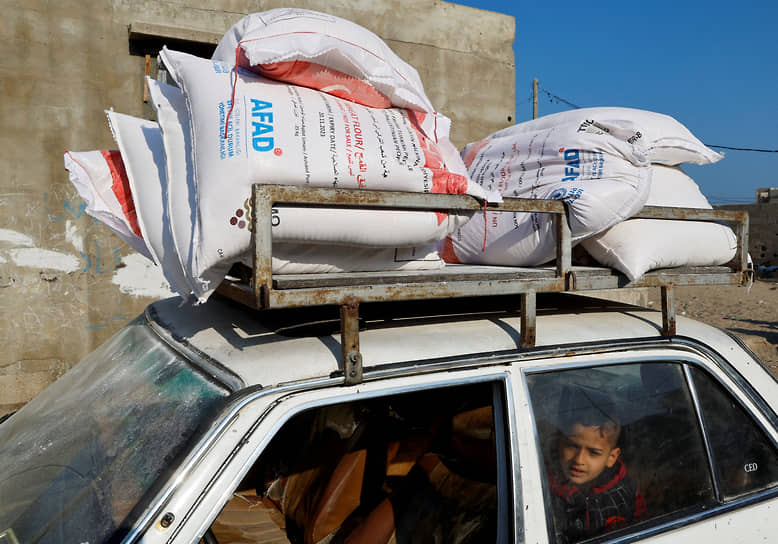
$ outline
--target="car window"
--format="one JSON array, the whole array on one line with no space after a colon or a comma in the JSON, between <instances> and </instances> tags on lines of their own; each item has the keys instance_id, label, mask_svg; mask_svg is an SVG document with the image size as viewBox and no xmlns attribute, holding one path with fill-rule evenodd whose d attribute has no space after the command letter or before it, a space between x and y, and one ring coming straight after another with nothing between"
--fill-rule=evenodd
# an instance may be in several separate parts
<instances>
[{"instance_id":1,"label":"car window","mask_svg":"<svg viewBox=\"0 0 778 544\"><path fill-rule=\"evenodd\" d=\"M692 374L712 452L719 485L725 498L731 498L742 494L775 486L778 481L778 457L775 446L742 407L723 387L704 372L698 369L693 369Z\"/></svg>"},{"instance_id":2,"label":"car window","mask_svg":"<svg viewBox=\"0 0 778 544\"><path fill-rule=\"evenodd\" d=\"M510 517L504 509L510 501L510 493L506 493L504 430L501 418L505 387L496 383L479 383L393 395L319 407L296 414L279 430L234 493L211 527L212 536L221 544L230 542L349 543L429 542L462 543L496 542L499 518L503 536ZM504 481L498 487L498 471Z\"/></svg>"},{"instance_id":3,"label":"car window","mask_svg":"<svg viewBox=\"0 0 778 544\"><path fill-rule=\"evenodd\" d=\"M529 391L546 478L546 493L552 530L557 542L573 543L669 514L702 509L714 502L713 485L703 438L689 387L680 363L651 362L539 373L528 376Z\"/></svg>"},{"instance_id":4,"label":"car window","mask_svg":"<svg viewBox=\"0 0 778 544\"><path fill-rule=\"evenodd\" d=\"M190 441L195 440L200 426L222 407L230 391L203 374L156 336L142 319L138 317L0 426L0 455L4 461L0 467L0 542L106 542L118 540L129 530L144 507L143 496L154 492L154 485L187 450Z\"/></svg>"}]
</instances>

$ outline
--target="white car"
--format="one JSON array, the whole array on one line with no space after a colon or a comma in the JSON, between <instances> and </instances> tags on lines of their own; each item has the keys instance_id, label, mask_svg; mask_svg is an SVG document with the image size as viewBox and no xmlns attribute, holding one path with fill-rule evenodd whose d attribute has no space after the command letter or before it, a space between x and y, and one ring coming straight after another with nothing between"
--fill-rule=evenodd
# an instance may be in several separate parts
<instances>
[{"instance_id":1,"label":"white car","mask_svg":"<svg viewBox=\"0 0 778 544\"><path fill-rule=\"evenodd\" d=\"M0 426L0 542L194 542L206 535L210 542L568 542L569 523L554 518L553 495L546 475L553 470L553 438L565 410L577 409L574 390L596 400L609 395L611 413L621 421L620 457L645 501L646 515L593 538L599 542L770 541L778 528L773 511L778 505L778 419L778 384L740 343L717 329L679 317L676 336L661 336L661 313L562 294L538 304L536 348L520 348L517 298L398 304L391 308L364 306L360 346L365 368L361 384L344 385L336 320L307 309L257 313L218 297L200 307L180 308L176 299L159 302Z\"/></svg>"},{"instance_id":2,"label":"white car","mask_svg":"<svg viewBox=\"0 0 778 544\"><path fill-rule=\"evenodd\" d=\"M258 311L219 294L200 306L182 306L179 299L161 300L0 426L0 543L55 542L265 542L318 543L489 542L540 543L614 542L768 542L778 531L778 416L778 383L739 341L718 329L674 315L671 293L677 283L716 285L718 274L706 270L648 273L642 284L664 287L664 313L572 294L535 294L535 286L557 291L556 279L489 280L479 267L478 278L405 285L419 300L373 302L400 288L386 283L348 288L340 294L361 293L361 304L348 297L332 307L338 287L298 288L315 305L303 305L281 287L253 278L258 305L285 299L290 307ZM620 281L610 270L573 270L576 286L590 289ZM463 296L479 288L491 296Z\"/></svg>"}]
</instances>

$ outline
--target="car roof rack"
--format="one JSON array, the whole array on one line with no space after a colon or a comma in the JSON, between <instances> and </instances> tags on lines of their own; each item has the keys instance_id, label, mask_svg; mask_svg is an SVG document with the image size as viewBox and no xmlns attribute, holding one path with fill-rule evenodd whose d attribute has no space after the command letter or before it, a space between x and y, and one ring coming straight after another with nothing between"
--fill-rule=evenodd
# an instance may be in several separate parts
<instances>
[{"instance_id":1,"label":"car roof rack","mask_svg":"<svg viewBox=\"0 0 778 544\"><path fill-rule=\"evenodd\" d=\"M521 295L521 348L530 348L535 346L536 294L550 292L579 292L624 288L659 287L661 291L664 336L672 336L676 334L673 290L675 286L698 285L741 285L753 280L748 257L748 213L741 211L645 206L634 218L720 222L730 223L737 237L736 257L728 266L706 267L681 267L652 271L632 283L623 275L609 268L572 265L572 239L566 204L558 200L507 198L498 203L485 202L469 195L436 194L254 184L252 190L251 223L253 252L253 268L241 278L228 277L216 290L221 294L255 309L289 308L324 305L340 305L342 362L346 385L362 381L362 362L359 347L359 303L364 302L431 299L482 296ZM439 270L273 275L272 270L272 208L281 206L442 211L485 211L544 213L553 215L556 231L556 260L552 266L529 267L467 265L449 265Z\"/></svg>"}]
</instances>

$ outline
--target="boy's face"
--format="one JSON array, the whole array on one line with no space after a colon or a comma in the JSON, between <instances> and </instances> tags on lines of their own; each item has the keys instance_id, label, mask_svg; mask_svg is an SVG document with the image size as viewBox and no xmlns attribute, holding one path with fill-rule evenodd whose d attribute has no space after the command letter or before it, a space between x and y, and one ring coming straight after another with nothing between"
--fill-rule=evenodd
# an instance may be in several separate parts
<instances>
[{"instance_id":1,"label":"boy's face","mask_svg":"<svg viewBox=\"0 0 778 544\"><path fill-rule=\"evenodd\" d=\"M561 437L559 447L559 453L561 468L565 477L575 484L580 485L593 481L606 467L612 467L620 455L620 448L614 447L607 433L602 433L600 427L589 427L578 424L574 424L569 435Z\"/></svg>"}]
</instances>

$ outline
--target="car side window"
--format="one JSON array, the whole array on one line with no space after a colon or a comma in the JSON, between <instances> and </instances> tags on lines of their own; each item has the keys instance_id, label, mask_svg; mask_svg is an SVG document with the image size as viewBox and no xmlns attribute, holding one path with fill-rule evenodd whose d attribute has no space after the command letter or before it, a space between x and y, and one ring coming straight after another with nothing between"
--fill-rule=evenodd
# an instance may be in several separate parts
<instances>
[{"instance_id":1,"label":"car side window","mask_svg":"<svg viewBox=\"0 0 778 544\"><path fill-rule=\"evenodd\" d=\"M778 455L775 446L731 394L704 372L698 369L693 369L692 374L713 456L714 464L721 491L724 497L728 499L746 493L778 485Z\"/></svg>"},{"instance_id":2,"label":"car side window","mask_svg":"<svg viewBox=\"0 0 778 544\"><path fill-rule=\"evenodd\" d=\"M705 446L688 383L680 363L650 362L540 373L528 375L529 390L547 481L546 492L549 510L557 542L573 543L671 514L699 510L714 503L714 493Z\"/></svg>"},{"instance_id":3,"label":"car side window","mask_svg":"<svg viewBox=\"0 0 778 544\"><path fill-rule=\"evenodd\" d=\"M283 425L234 493L211 527L212 535L221 544L232 542L346 543L433 542L495 542L498 536L498 517L504 526L511 518L497 504L511 501L502 484L498 494L498 473L505 475L505 445L502 414L505 389L501 382L439 388L318 407L298 413Z\"/></svg>"}]
</instances>

